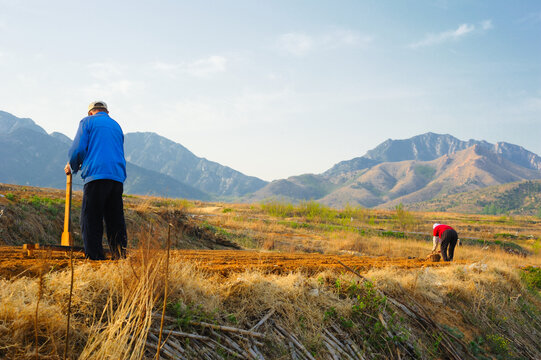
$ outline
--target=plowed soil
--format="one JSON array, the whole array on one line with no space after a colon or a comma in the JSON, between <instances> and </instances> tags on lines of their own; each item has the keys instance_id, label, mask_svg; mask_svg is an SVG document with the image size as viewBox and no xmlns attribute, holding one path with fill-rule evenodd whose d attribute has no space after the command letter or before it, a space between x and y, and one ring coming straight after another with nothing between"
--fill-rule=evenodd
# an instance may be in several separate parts
<instances>
[{"instance_id":1,"label":"plowed soil","mask_svg":"<svg viewBox=\"0 0 541 360\"><path fill-rule=\"evenodd\" d=\"M286 253L231 250L172 250L171 255L172 261L190 262L200 269L225 276L247 270L257 270L262 272L279 274L295 271L311 274L326 270L344 270L339 261L361 272L374 268L391 267L409 269L430 266L445 266L449 263L437 262L431 262L424 259L415 259L359 256L347 255L327 255L316 253ZM10 279L21 276L36 276L45 262L49 271L58 271L69 265L69 256L64 252L58 251L36 250L32 256L28 256L22 247L15 247L1 246L0 251L0 278L6 278ZM76 264L90 260L85 260L82 253L76 252L74 257Z\"/></svg>"}]
</instances>

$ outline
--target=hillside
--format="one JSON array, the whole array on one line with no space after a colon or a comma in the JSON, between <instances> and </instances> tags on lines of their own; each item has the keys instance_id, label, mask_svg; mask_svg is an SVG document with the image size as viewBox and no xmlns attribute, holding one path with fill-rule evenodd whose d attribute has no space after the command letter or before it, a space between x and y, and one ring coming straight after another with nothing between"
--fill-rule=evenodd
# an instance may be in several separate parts
<instances>
[{"instance_id":1,"label":"hillside","mask_svg":"<svg viewBox=\"0 0 541 360\"><path fill-rule=\"evenodd\" d=\"M520 166L492 152L487 148L481 145L475 145L466 149L430 162L413 164L413 171L409 171L410 179L407 175L397 179L397 183L389 192L389 200L382 206L393 207L400 203L409 204L431 199L441 194L452 194L517 181L541 178L541 172ZM417 184L421 185L416 189Z\"/></svg>"},{"instance_id":2,"label":"hillside","mask_svg":"<svg viewBox=\"0 0 541 360\"><path fill-rule=\"evenodd\" d=\"M491 144L484 141L461 141L449 135L442 135L429 133L403 140L388 140L369 152L365 156L341 162L321 174L309 174L275 181L245 199L249 201L263 201L271 199L295 202L312 199L324 204L340 208L348 205L360 205L366 207L393 207L400 203L409 204L428 200L438 196L448 195L515 181L537 179L541 178L541 158L519 146L506 143Z\"/></svg>"},{"instance_id":3,"label":"hillside","mask_svg":"<svg viewBox=\"0 0 541 360\"><path fill-rule=\"evenodd\" d=\"M7 134L0 134L0 156L2 160L0 176L0 182L14 184L59 188L65 188L66 179L63 170L66 163L69 144L57 136L52 136L23 127L19 127ZM148 195L158 194L162 196L181 197L185 198L206 200L211 199L209 195L163 174L141 168L128 162L127 167L128 177L124 185L125 193ZM74 189L82 189L83 181L77 173L74 178Z\"/></svg>"},{"instance_id":4,"label":"hillside","mask_svg":"<svg viewBox=\"0 0 541 360\"><path fill-rule=\"evenodd\" d=\"M25 243L58 244L63 230L64 214L65 190L12 185L0 183L0 245L21 245ZM238 246L230 242L223 236L201 226L179 211L184 204L192 204L185 200L150 197L146 196L138 197L124 194L124 206L127 229L133 247L146 236L163 237L167 229L167 224L171 223L175 228L173 234L183 233L182 241L177 241L176 246L180 248L203 249L219 249L238 248ZM82 191L74 191L72 201L72 212L71 216L75 245L82 246L79 220L82 201ZM148 229L148 224L153 224L153 229Z\"/></svg>"},{"instance_id":5,"label":"hillside","mask_svg":"<svg viewBox=\"0 0 541 360\"><path fill-rule=\"evenodd\" d=\"M433 199L422 202L410 204L406 208L417 211L441 211L498 215L499 214L541 216L541 180L534 180L532 181L524 181L492 186L477 190L456 194L439 196Z\"/></svg>"},{"instance_id":6,"label":"hillside","mask_svg":"<svg viewBox=\"0 0 541 360\"><path fill-rule=\"evenodd\" d=\"M395 211L354 208L336 211L311 202L299 206L208 203L149 197L125 196L129 242L127 260L95 262L84 260L80 253L73 253L73 272L66 252L41 249L28 253L19 246L0 246L0 354L3 359L61 358L65 348L72 359L154 359L162 333L161 359L320 359L537 359L541 354L541 346L536 335L541 331L541 309L539 280L541 221L518 216L511 221L502 221L501 217L442 213L401 213ZM0 244L58 243L61 231L63 191L0 184ZM429 231L434 220L454 225L463 240L452 263L435 262L425 259L431 248ZM82 194L76 191L74 198L76 215ZM165 250L170 228L172 249ZM164 327L159 329L163 311ZM73 273L73 291L69 288Z\"/></svg>"},{"instance_id":7,"label":"hillside","mask_svg":"<svg viewBox=\"0 0 541 360\"><path fill-rule=\"evenodd\" d=\"M342 208L348 205L354 206L392 208L401 203L407 205L491 186L519 181L541 179L541 157L517 145L502 142L494 144L476 140L463 141L446 134L425 133L408 139L393 140L389 139L360 157L340 162L321 174L305 174L277 180L268 183L255 177L247 176L233 169L197 156L183 146L155 133L127 133L125 137L125 151L128 164L128 177L124 187L127 193L176 197L204 200L219 199L228 201L237 200L251 203L274 200L296 203L312 200L337 208ZM6 112L0 112L0 155L2 159L0 177L0 182L59 188L63 188L65 180L62 171L71 139L60 133L48 134L31 119L18 118ZM82 182L77 176L73 182L76 189L80 189Z\"/></svg>"},{"instance_id":8,"label":"hillside","mask_svg":"<svg viewBox=\"0 0 541 360\"><path fill-rule=\"evenodd\" d=\"M72 141L63 134L55 132L49 135L31 119L22 119L5 112L0 111L0 173L0 182L6 183L59 188L65 188L65 177L63 169L67 161L67 153ZM155 195L204 200L208 200L212 197L203 191L165 174L140 167L127 161L127 177L124 187L126 193L146 195ZM74 189L82 189L82 180L78 174L74 178Z\"/></svg>"},{"instance_id":9,"label":"hillside","mask_svg":"<svg viewBox=\"0 0 541 360\"><path fill-rule=\"evenodd\" d=\"M155 133L127 133L125 137L125 151L127 160L137 165L169 176L181 182L188 184L205 192L219 196L241 196L256 191L268 183L258 178L247 176L230 168L196 156L183 146Z\"/></svg>"}]
</instances>

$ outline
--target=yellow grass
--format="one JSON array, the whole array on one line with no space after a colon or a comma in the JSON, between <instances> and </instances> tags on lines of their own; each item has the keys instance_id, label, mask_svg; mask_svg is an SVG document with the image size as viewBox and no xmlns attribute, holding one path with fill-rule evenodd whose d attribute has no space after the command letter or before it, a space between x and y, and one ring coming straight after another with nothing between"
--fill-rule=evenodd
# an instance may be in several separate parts
<instances>
[{"instance_id":1,"label":"yellow grass","mask_svg":"<svg viewBox=\"0 0 541 360\"><path fill-rule=\"evenodd\" d=\"M243 236L252 239L255 247L275 251L298 251L396 257L424 258L433 247L430 241L361 234L357 229L395 229L392 211L364 210L358 218L340 219L335 222L310 221L305 218L274 218L263 212L260 207L249 205L171 201L157 198L130 198L127 202L127 221L132 224L130 238L137 236L140 247L126 260L102 263L83 262L76 265L72 305L70 353L81 359L130 359L151 358L153 354L143 352L147 333L152 323L152 313L158 310L164 283L164 252L159 250L167 219L182 209L200 215L199 225L210 224L229 233L232 241ZM372 280L381 289L407 304L420 304L435 321L459 330L467 341L475 341L480 336L499 335L512 342L517 339L535 353L536 349L528 334L538 330L540 303L539 297L527 290L520 278L520 268L526 265L541 266L541 254L535 239L518 239L517 243L534 253L526 257L510 254L492 242L499 233L540 237L541 221L531 218L512 218L440 213L413 213L415 221L410 229L430 233L434 221L446 222L456 228L461 236L470 236L488 240L485 246L462 245L456 248L455 259L461 263L443 267L428 267L406 270L389 267L365 272L364 276ZM360 283L353 275L327 272L311 276L300 273L274 275L251 271L224 277L203 273L194 264L172 261L169 270L169 298L183 311L194 309L217 322L248 329L270 310L275 310L275 320L317 350L326 312L333 308L339 318L350 319L356 299L345 296L335 286L338 280L348 283ZM20 278L13 280L0 280L0 354L13 359L35 358L34 327L35 313L39 292L39 279ZM51 271L44 274L38 317L39 355L43 358L59 358L64 346L70 271ZM438 356L424 341L420 351L429 358ZM403 326L422 339L413 322ZM226 207L233 210L224 213Z\"/></svg>"}]
</instances>

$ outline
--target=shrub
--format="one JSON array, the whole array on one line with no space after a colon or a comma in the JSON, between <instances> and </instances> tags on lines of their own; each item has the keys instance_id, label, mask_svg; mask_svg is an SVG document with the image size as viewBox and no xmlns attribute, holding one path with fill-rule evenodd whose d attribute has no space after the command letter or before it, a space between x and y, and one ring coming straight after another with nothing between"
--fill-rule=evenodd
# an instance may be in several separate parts
<instances>
[{"instance_id":1,"label":"shrub","mask_svg":"<svg viewBox=\"0 0 541 360\"><path fill-rule=\"evenodd\" d=\"M261 204L261 209L265 212L272 216L279 217L292 217L294 214L294 206L290 203L286 203L275 201L271 201Z\"/></svg>"},{"instance_id":2,"label":"shrub","mask_svg":"<svg viewBox=\"0 0 541 360\"><path fill-rule=\"evenodd\" d=\"M366 210L359 206L355 207L354 207L348 204L347 203L343 210L339 213L339 217L345 219L351 219L364 220L364 219L366 215Z\"/></svg>"},{"instance_id":3,"label":"shrub","mask_svg":"<svg viewBox=\"0 0 541 360\"><path fill-rule=\"evenodd\" d=\"M399 228L403 231L409 229L418 222L417 221L413 215L405 209L402 203L401 203L395 207L395 214L393 217L395 221L396 221Z\"/></svg>"},{"instance_id":4,"label":"shrub","mask_svg":"<svg viewBox=\"0 0 541 360\"><path fill-rule=\"evenodd\" d=\"M523 269L521 273L521 276L527 287L531 290L537 291L541 291L541 268L537 267L530 266Z\"/></svg>"},{"instance_id":5,"label":"shrub","mask_svg":"<svg viewBox=\"0 0 541 360\"><path fill-rule=\"evenodd\" d=\"M495 204L490 204L484 206L482 211L481 212L482 214L489 215L497 215L502 214L506 212L505 209L502 208Z\"/></svg>"},{"instance_id":6,"label":"shrub","mask_svg":"<svg viewBox=\"0 0 541 360\"><path fill-rule=\"evenodd\" d=\"M486 336L487 342L492 352L498 355L506 355L504 356L510 355L510 348L509 341L500 335L494 334Z\"/></svg>"},{"instance_id":7,"label":"shrub","mask_svg":"<svg viewBox=\"0 0 541 360\"><path fill-rule=\"evenodd\" d=\"M304 217L310 220L319 221L332 221L338 217L338 211L332 209L326 206L311 200L312 201L301 201L297 207L292 204L275 201L272 201L261 204L262 210L272 216L285 218L288 217Z\"/></svg>"},{"instance_id":8,"label":"shrub","mask_svg":"<svg viewBox=\"0 0 541 360\"><path fill-rule=\"evenodd\" d=\"M297 208L296 212L299 216L303 216L311 220L327 221L331 221L337 217L337 211L333 210L326 206L321 204L314 201L302 201Z\"/></svg>"}]
</instances>

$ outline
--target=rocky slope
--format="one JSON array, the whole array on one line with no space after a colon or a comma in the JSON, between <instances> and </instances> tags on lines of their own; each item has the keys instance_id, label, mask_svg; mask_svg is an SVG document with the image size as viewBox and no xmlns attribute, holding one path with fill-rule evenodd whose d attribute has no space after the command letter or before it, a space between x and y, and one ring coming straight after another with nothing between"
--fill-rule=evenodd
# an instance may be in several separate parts
<instances>
[{"instance_id":1,"label":"rocky slope","mask_svg":"<svg viewBox=\"0 0 541 360\"><path fill-rule=\"evenodd\" d=\"M438 196L432 199L425 201L407 205L408 210L421 211L441 211L498 215L502 214L519 215L541 216L541 180L526 180L522 181L493 186L461 193Z\"/></svg>"},{"instance_id":2,"label":"rocky slope","mask_svg":"<svg viewBox=\"0 0 541 360\"><path fill-rule=\"evenodd\" d=\"M58 133L49 134L30 119L22 119L5 112L0 112L0 183L17 184L64 189L66 180L63 169L67 161L67 155L71 140L65 135ZM155 195L204 200L209 200L211 196L202 191L163 174L137 166L128 162L127 167L128 177L124 185L125 192L144 195ZM74 175L74 189L82 189L82 180L79 175Z\"/></svg>"},{"instance_id":3,"label":"rocky slope","mask_svg":"<svg viewBox=\"0 0 541 360\"><path fill-rule=\"evenodd\" d=\"M506 143L491 144L485 141L470 140L462 141L449 135L426 133L409 139L397 140L387 140L364 156L340 162L322 174L308 174L275 181L248 197L246 201L264 201L268 199L279 199L293 202L312 199L331 206L360 205L366 207L393 207L400 203L408 204L428 200L438 196L453 194L516 181L536 179L541 178L541 158L519 146Z\"/></svg>"},{"instance_id":4,"label":"rocky slope","mask_svg":"<svg viewBox=\"0 0 541 360\"><path fill-rule=\"evenodd\" d=\"M138 132L125 134L125 145L126 159L137 165L169 176L179 181L190 185L208 193L220 196L241 196L256 191L265 186L267 182L255 177L247 176L235 170L203 158L198 157L183 146L157 134L148 132L144 133Z\"/></svg>"},{"instance_id":5,"label":"rocky slope","mask_svg":"<svg viewBox=\"0 0 541 360\"><path fill-rule=\"evenodd\" d=\"M448 134L425 133L408 139L393 140L389 139L360 157L340 162L321 174L305 174L274 181L269 183L255 177L247 176L233 169L197 156L183 146L155 133L127 133L125 137L125 150L128 163L128 178L125 184L125 192L205 200L215 198L256 202L274 199L296 202L307 200L315 200L334 207L342 207L348 204L369 207L393 207L400 203L409 204L427 201L435 198L507 183L541 178L541 157L517 145L502 142L495 144L477 140L462 141ZM61 171L66 161L67 150L72 141L67 136L58 133L47 134L45 130L27 118L18 118L8 113L0 111L0 182L60 188L64 187L65 178ZM75 179L75 184L80 185L82 181Z\"/></svg>"}]
</instances>

